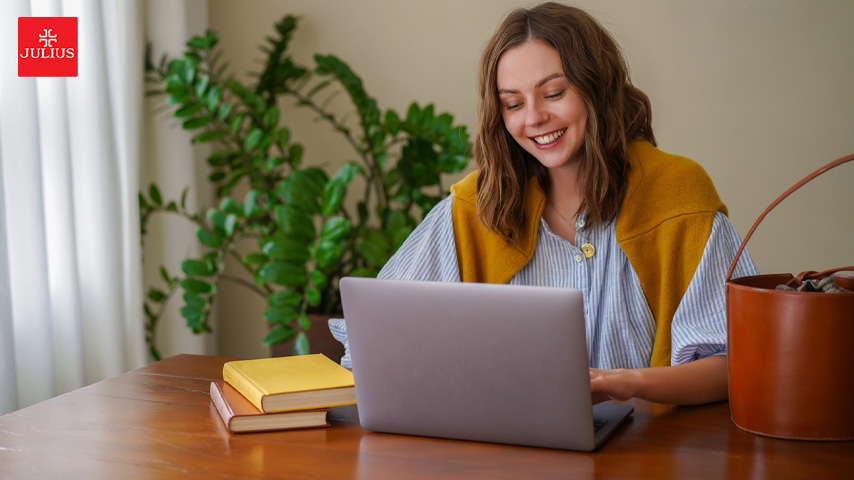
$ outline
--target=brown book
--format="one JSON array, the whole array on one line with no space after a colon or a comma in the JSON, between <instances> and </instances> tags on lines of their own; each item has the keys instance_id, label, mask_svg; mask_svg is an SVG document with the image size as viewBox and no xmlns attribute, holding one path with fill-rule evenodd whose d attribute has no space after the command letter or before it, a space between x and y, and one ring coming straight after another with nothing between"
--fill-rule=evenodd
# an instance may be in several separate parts
<instances>
[{"instance_id":1,"label":"brown book","mask_svg":"<svg viewBox=\"0 0 854 480\"><path fill-rule=\"evenodd\" d=\"M329 408L271 413L263 413L231 386L223 381L213 381L210 390L211 399L227 429L234 433L254 432L322 427L330 426L326 418Z\"/></svg>"}]
</instances>

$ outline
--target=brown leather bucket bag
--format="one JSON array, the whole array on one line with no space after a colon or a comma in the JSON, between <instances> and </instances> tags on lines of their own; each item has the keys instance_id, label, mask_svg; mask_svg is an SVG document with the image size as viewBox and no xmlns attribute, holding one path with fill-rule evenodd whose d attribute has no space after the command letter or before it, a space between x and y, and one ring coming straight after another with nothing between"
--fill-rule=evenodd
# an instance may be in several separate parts
<instances>
[{"instance_id":1,"label":"brown leather bucket bag","mask_svg":"<svg viewBox=\"0 0 854 480\"><path fill-rule=\"evenodd\" d=\"M787 196L817 176L836 166L854 160L854 154L836 160L809 175L784 193L762 213L743 240L726 277L729 391L732 420L736 426L751 433L782 438L808 440L854 440L854 278L838 273L848 270L854 272L854 265L821 272L805 272L796 277L790 274L755 275L731 280L734 268L753 232L766 215ZM776 290L782 284L795 287L808 280L818 280L832 275L838 286L849 291L832 293ZM852 248L852 241L848 239L843 248Z\"/></svg>"}]
</instances>

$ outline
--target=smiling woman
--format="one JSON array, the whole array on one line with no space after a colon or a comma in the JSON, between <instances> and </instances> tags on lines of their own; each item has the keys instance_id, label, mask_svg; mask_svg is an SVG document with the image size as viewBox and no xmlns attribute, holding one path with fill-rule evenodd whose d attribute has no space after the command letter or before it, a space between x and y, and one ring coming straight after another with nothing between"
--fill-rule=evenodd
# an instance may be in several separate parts
<instances>
[{"instance_id":1,"label":"smiling woman","mask_svg":"<svg viewBox=\"0 0 854 480\"><path fill-rule=\"evenodd\" d=\"M479 169L452 187L452 196L435 207L381 271L380 278L437 281L462 281L573 288L583 292L592 391L604 398L626 399L636 397L663 403L694 404L726 399L726 340L723 281L740 239L726 216L726 210L706 172L696 162L658 150L652 130L650 102L645 94L631 84L621 50L600 24L582 9L547 2L531 9L515 9L503 21L487 45L480 64L480 116L473 154ZM751 259L742 256L736 277L756 272Z\"/></svg>"}]
</instances>

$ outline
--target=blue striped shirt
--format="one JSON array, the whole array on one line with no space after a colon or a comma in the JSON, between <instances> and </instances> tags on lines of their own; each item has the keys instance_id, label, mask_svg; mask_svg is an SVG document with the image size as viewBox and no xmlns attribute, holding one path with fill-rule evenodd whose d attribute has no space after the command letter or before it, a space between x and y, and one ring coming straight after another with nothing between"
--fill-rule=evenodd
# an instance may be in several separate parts
<instances>
[{"instance_id":1,"label":"blue striped shirt","mask_svg":"<svg viewBox=\"0 0 854 480\"><path fill-rule=\"evenodd\" d=\"M552 232L545 220L541 219L535 252L532 260L511 279L510 284L576 288L582 291L584 297L587 343L590 366L599 369L649 367L655 331L655 322L635 272L616 239L614 221L606 225L586 226L582 215L576 225L577 232L574 245ZM740 242L740 237L725 215L718 212L714 218L710 236L695 274L675 313L671 326L671 363L675 365L726 352L725 276ZM460 282L451 214L453 196L437 204L380 272L380 278L454 282ZM756 274L756 269L748 254L744 251L732 278ZM330 328L334 336L346 344L346 326L343 320L330 320ZM589 243L595 247L595 255L586 259L578 246ZM342 365L349 366L349 350L342 359Z\"/></svg>"}]
</instances>

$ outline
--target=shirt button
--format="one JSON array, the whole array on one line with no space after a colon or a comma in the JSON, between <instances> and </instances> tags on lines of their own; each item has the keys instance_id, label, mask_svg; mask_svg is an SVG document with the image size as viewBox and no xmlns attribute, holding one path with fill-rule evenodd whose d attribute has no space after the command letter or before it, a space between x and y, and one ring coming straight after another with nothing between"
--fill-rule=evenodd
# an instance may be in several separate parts
<instances>
[{"instance_id":1,"label":"shirt button","mask_svg":"<svg viewBox=\"0 0 854 480\"><path fill-rule=\"evenodd\" d=\"M577 254L575 257L576 262L582 262L583 258L584 257L580 254Z\"/></svg>"},{"instance_id":2,"label":"shirt button","mask_svg":"<svg viewBox=\"0 0 854 480\"><path fill-rule=\"evenodd\" d=\"M578 220L577 224L577 228L583 228L585 224L585 222L583 218L582 218Z\"/></svg>"}]
</instances>

